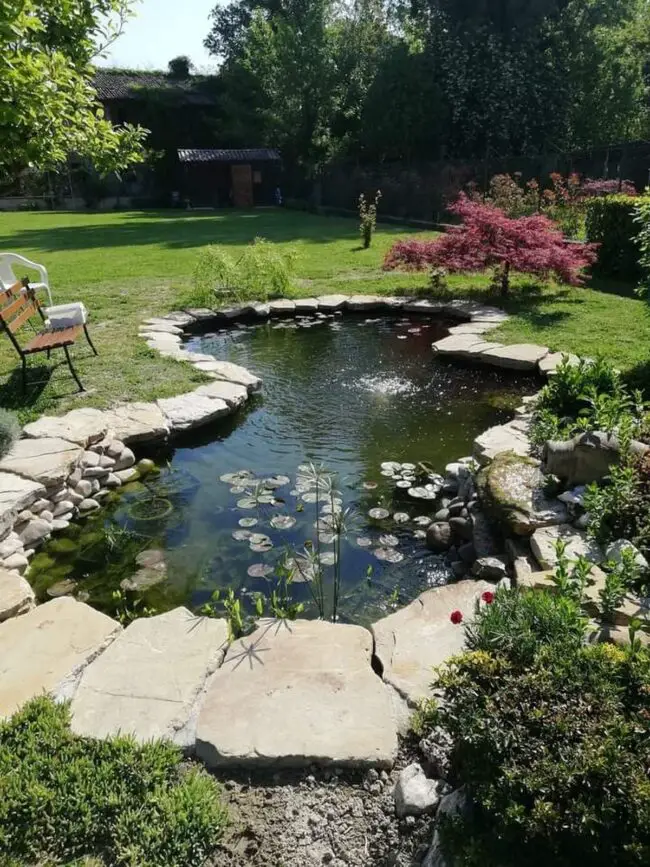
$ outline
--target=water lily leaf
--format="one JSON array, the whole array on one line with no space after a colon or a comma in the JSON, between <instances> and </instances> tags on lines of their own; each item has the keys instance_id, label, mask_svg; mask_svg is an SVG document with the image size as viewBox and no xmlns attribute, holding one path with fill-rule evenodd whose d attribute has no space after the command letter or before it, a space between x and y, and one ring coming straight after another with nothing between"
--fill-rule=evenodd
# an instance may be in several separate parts
<instances>
[{"instance_id":1,"label":"water lily leaf","mask_svg":"<svg viewBox=\"0 0 650 867\"><path fill-rule=\"evenodd\" d=\"M396 563L401 562L404 558L404 556L401 552L397 551L393 548L375 548L373 553L377 559L392 563Z\"/></svg>"},{"instance_id":2,"label":"water lily leaf","mask_svg":"<svg viewBox=\"0 0 650 867\"><path fill-rule=\"evenodd\" d=\"M390 478L394 478L396 473L392 470L387 469L385 470L381 470L380 473L382 476Z\"/></svg>"},{"instance_id":3,"label":"water lily leaf","mask_svg":"<svg viewBox=\"0 0 650 867\"><path fill-rule=\"evenodd\" d=\"M318 534L319 541L323 544L332 544L337 536L333 533L323 532Z\"/></svg>"},{"instance_id":4,"label":"water lily leaf","mask_svg":"<svg viewBox=\"0 0 650 867\"><path fill-rule=\"evenodd\" d=\"M362 548L366 548L370 547L373 543L371 539L367 537L357 537L356 542L358 546Z\"/></svg>"},{"instance_id":5,"label":"water lily leaf","mask_svg":"<svg viewBox=\"0 0 650 867\"><path fill-rule=\"evenodd\" d=\"M378 486L379 485L375 482L371 481L368 482L364 482L361 487L365 490L375 490Z\"/></svg>"},{"instance_id":6,"label":"water lily leaf","mask_svg":"<svg viewBox=\"0 0 650 867\"><path fill-rule=\"evenodd\" d=\"M235 485L250 484L251 480L254 479L254 474L249 470L241 470L231 473L227 473L220 476L220 480L228 484Z\"/></svg>"},{"instance_id":7,"label":"water lily leaf","mask_svg":"<svg viewBox=\"0 0 650 867\"><path fill-rule=\"evenodd\" d=\"M334 565L336 561L336 554L333 552L324 552L320 554L320 563L323 565Z\"/></svg>"},{"instance_id":8,"label":"water lily leaf","mask_svg":"<svg viewBox=\"0 0 650 867\"><path fill-rule=\"evenodd\" d=\"M258 523L258 519L253 517L244 517L238 520L239 526L244 527L250 527L254 526Z\"/></svg>"},{"instance_id":9,"label":"water lily leaf","mask_svg":"<svg viewBox=\"0 0 650 867\"><path fill-rule=\"evenodd\" d=\"M396 483L397 488L410 488L412 483L410 480L403 479L399 479Z\"/></svg>"},{"instance_id":10,"label":"water lily leaf","mask_svg":"<svg viewBox=\"0 0 650 867\"><path fill-rule=\"evenodd\" d=\"M389 517L390 514L388 510L384 508L377 507L369 510L368 514L371 519L378 520L383 520Z\"/></svg>"},{"instance_id":11,"label":"water lily leaf","mask_svg":"<svg viewBox=\"0 0 650 867\"><path fill-rule=\"evenodd\" d=\"M256 544L260 544L268 541L269 542L271 541L268 535L260 533L250 533L249 536L251 542Z\"/></svg>"},{"instance_id":12,"label":"water lily leaf","mask_svg":"<svg viewBox=\"0 0 650 867\"><path fill-rule=\"evenodd\" d=\"M389 470L392 472L398 472L402 468L402 464L400 462L392 461L385 461L380 464L381 470Z\"/></svg>"},{"instance_id":13,"label":"water lily leaf","mask_svg":"<svg viewBox=\"0 0 650 867\"><path fill-rule=\"evenodd\" d=\"M234 530L231 537L237 541L246 541L250 539L252 535L250 530L241 529L239 530Z\"/></svg>"},{"instance_id":14,"label":"water lily leaf","mask_svg":"<svg viewBox=\"0 0 650 867\"><path fill-rule=\"evenodd\" d=\"M266 541L258 543L250 542L249 546L251 550L257 553L265 553L269 551L273 548L273 544L271 540L267 539Z\"/></svg>"},{"instance_id":15,"label":"water lily leaf","mask_svg":"<svg viewBox=\"0 0 650 867\"><path fill-rule=\"evenodd\" d=\"M318 501L319 497L316 492L308 491L302 494L302 500L307 503L315 503ZM322 499L322 497L319 498Z\"/></svg>"},{"instance_id":16,"label":"water lily leaf","mask_svg":"<svg viewBox=\"0 0 650 867\"><path fill-rule=\"evenodd\" d=\"M292 528L296 523L296 519L288 515L278 515L271 518L270 524L273 528L283 530L287 530Z\"/></svg>"},{"instance_id":17,"label":"water lily leaf","mask_svg":"<svg viewBox=\"0 0 650 867\"><path fill-rule=\"evenodd\" d=\"M291 479L287 476L283 475L275 475L277 476L270 477L263 480L264 487L273 489L285 486L285 485L290 484Z\"/></svg>"},{"instance_id":18,"label":"water lily leaf","mask_svg":"<svg viewBox=\"0 0 650 867\"><path fill-rule=\"evenodd\" d=\"M333 498L321 508L321 515L326 515L339 514L342 510L343 502L341 498Z\"/></svg>"},{"instance_id":19,"label":"water lily leaf","mask_svg":"<svg viewBox=\"0 0 650 867\"><path fill-rule=\"evenodd\" d=\"M257 563L252 565L247 569L247 573L250 577L257 578L264 578L273 573L275 568L267 564Z\"/></svg>"},{"instance_id":20,"label":"water lily leaf","mask_svg":"<svg viewBox=\"0 0 650 867\"><path fill-rule=\"evenodd\" d=\"M416 487L408 489L408 493L409 495L415 498L432 500L436 498L438 492L434 489L430 489L427 487Z\"/></svg>"},{"instance_id":21,"label":"water lily leaf","mask_svg":"<svg viewBox=\"0 0 650 867\"><path fill-rule=\"evenodd\" d=\"M299 555L294 558L287 560L285 564L290 573L290 581L294 583L305 583L313 581L317 577L318 571L316 564L305 557Z\"/></svg>"},{"instance_id":22,"label":"water lily leaf","mask_svg":"<svg viewBox=\"0 0 650 867\"><path fill-rule=\"evenodd\" d=\"M413 521L416 524L420 526L425 527L432 523L432 518L422 515L414 518Z\"/></svg>"},{"instance_id":23,"label":"water lily leaf","mask_svg":"<svg viewBox=\"0 0 650 867\"><path fill-rule=\"evenodd\" d=\"M241 494L246 493L246 487L242 486L234 486L230 488L230 493L234 495L238 495Z\"/></svg>"},{"instance_id":24,"label":"water lily leaf","mask_svg":"<svg viewBox=\"0 0 650 867\"><path fill-rule=\"evenodd\" d=\"M258 503L256 499L252 497L246 497L237 501L237 506L242 509L252 509L256 507Z\"/></svg>"},{"instance_id":25,"label":"water lily leaf","mask_svg":"<svg viewBox=\"0 0 650 867\"><path fill-rule=\"evenodd\" d=\"M407 471L413 471L416 469L416 465L412 463L404 463L400 466L402 466L402 470Z\"/></svg>"},{"instance_id":26,"label":"water lily leaf","mask_svg":"<svg viewBox=\"0 0 650 867\"><path fill-rule=\"evenodd\" d=\"M427 533L426 535L426 531L421 529L418 529L414 531L413 536L415 539L422 540L426 539Z\"/></svg>"},{"instance_id":27,"label":"water lily leaf","mask_svg":"<svg viewBox=\"0 0 650 867\"><path fill-rule=\"evenodd\" d=\"M380 546L385 548L392 547L396 547L399 543L399 539L395 536L391 534L387 534L379 536L379 542Z\"/></svg>"},{"instance_id":28,"label":"water lily leaf","mask_svg":"<svg viewBox=\"0 0 650 867\"><path fill-rule=\"evenodd\" d=\"M259 504L271 505L275 503L275 497L270 493L259 493L256 499Z\"/></svg>"},{"instance_id":29,"label":"water lily leaf","mask_svg":"<svg viewBox=\"0 0 650 867\"><path fill-rule=\"evenodd\" d=\"M407 523L410 519L409 513L403 512L396 512L393 516L393 520L398 523Z\"/></svg>"}]
</instances>

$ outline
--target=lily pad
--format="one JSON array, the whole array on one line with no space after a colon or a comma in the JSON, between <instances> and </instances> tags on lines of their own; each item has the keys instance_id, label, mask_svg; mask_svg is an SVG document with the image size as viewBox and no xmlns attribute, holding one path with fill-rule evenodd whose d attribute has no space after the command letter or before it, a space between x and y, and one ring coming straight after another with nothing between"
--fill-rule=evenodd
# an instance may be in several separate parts
<instances>
[{"instance_id":1,"label":"lily pad","mask_svg":"<svg viewBox=\"0 0 650 867\"><path fill-rule=\"evenodd\" d=\"M413 521L416 524L423 527L428 526L432 523L432 518L422 515L414 518Z\"/></svg>"},{"instance_id":2,"label":"lily pad","mask_svg":"<svg viewBox=\"0 0 650 867\"><path fill-rule=\"evenodd\" d=\"M47 595L53 598L69 595L74 591L77 585L73 579L65 579L54 584L47 588Z\"/></svg>"},{"instance_id":3,"label":"lily pad","mask_svg":"<svg viewBox=\"0 0 650 867\"><path fill-rule=\"evenodd\" d=\"M335 533L325 532L321 532L318 536L320 542L327 545L333 543L336 537Z\"/></svg>"},{"instance_id":4,"label":"lily pad","mask_svg":"<svg viewBox=\"0 0 650 867\"><path fill-rule=\"evenodd\" d=\"M228 484L235 485L249 484L254 477L254 474L249 470L242 470L231 473L227 473L220 476L221 481Z\"/></svg>"},{"instance_id":5,"label":"lily pad","mask_svg":"<svg viewBox=\"0 0 650 867\"><path fill-rule=\"evenodd\" d=\"M371 539L367 537L357 537L356 540L357 545L362 548L366 548L371 547L373 543Z\"/></svg>"},{"instance_id":6,"label":"lily pad","mask_svg":"<svg viewBox=\"0 0 650 867\"><path fill-rule=\"evenodd\" d=\"M403 479L399 479L396 483L396 487L406 489L406 488L410 488L412 483L410 480Z\"/></svg>"},{"instance_id":7,"label":"lily pad","mask_svg":"<svg viewBox=\"0 0 650 867\"><path fill-rule=\"evenodd\" d=\"M242 486L234 486L230 488L230 493L234 495L238 495L241 494L246 493L246 487Z\"/></svg>"},{"instance_id":8,"label":"lily pad","mask_svg":"<svg viewBox=\"0 0 650 867\"><path fill-rule=\"evenodd\" d=\"M427 535L425 530L420 529L416 529L413 534L413 538L417 539L418 540L425 540Z\"/></svg>"},{"instance_id":9,"label":"lily pad","mask_svg":"<svg viewBox=\"0 0 650 867\"><path fill-rule=\"evenodd\" d=\"M256 499L252 497L245 497L237 501L237 507L243 509L252 509L256 507L258 503Z\"/></svg>"},{"instance_id":10,"label":"lily pad","mask_svg":"<svg viewBox=\"0 0 650 867\"><path fill-rule=\"evenodd\" d=\"M383 520L389 517L390 514L388 510L380 507L376 507L369 510L368 514L371 519L378 520Z\"/></svg>"},{"instance_id":11,"label":"lily pad","mask_svg":"<svg viewBox=\"0 0 650 867\"><path fill-rule=\"evenodd\" d=\"M239 526L244 527L253 527L258 523L258 519L253 517L244 517L238 520Z\"/></svg>"},{"instance_id":12,"label":"lily pad","mask_svg":"<svg viewBox=\"0 0 650 867\"><path fill-rule=\"evenodd\" d=\"M322 499L322 496L320 496L314 491L307 491L302 494L302 500L306 503L316 503L320 499Z\"/></svg>"},{"instance_id":13,"label":"lily pad","mask_svg":"<svg viewBox=\"0 0 650 867\"><path fill-rule=\"evenodd\" d=\"M392 472L398 472L402 468L402 464L400 462L392 461L385 461L380 464L381 470L389 470Z\"/></svg>"},{"instance_id":14,"label":"lily pad","mask_svg":"<svg viewBox=\"0 0 650 867\"><path fill-rule=\"evenodd\" d=\"M375 490L378 486L379 485L375 482L371 481L368 482L364 482L361 487L365 490Z\"/></svg>"},{"instance_id":15,"label":"lily pad","mask_svg":"<svg viewBox=\"0 0 650 867\"><path fill-rule=\"evenodd\" d=\"M296 519L288 515L278 515L271 518L270 524L274 529L287 530L292 528L296 523Z\"/></svg>"},{"instance_id":16,"label":"lily pad","mask_svg":"<svg viewBox=\"0 0 650 867\"><path fill-rule=\"evenodd\" d=\"M268 541L261 543L250 543L249 545L250 549L256 553L265 553L273 549L273 544L270 539Z\"/></svg>"},{"instance_id":17,"label":"lily pad","mask_svg":"<svg viewBox=\"0 0 650 867\"><path fill-rule=\"evenodd\" d=\"M397 551L393 548L375 548L373 553L377 559L392 563L396 563L401 562L404 558L404 556L401 552Z\"/></svg>"},{"instance_id":18,"label":"lily pad","mask_svg":"<svg viewBox=\"0 0 650 867\"><path fill-rule=\"evenodd\" d=\"M392 547L396 547L399 543L399 539L395 536L391 534L387 534L379 536L379 543L381 547L387 548Z\"/></svg>"},{"instance_id":19,"label":"lily pad","mask_svg":"<svg viewBox=\"0 0 650 867\"><path fill-rule=\"evenodd\" d=\"M407 523L410 519L409 513L403 512L396 512L393 516L393 520L397 523Z\"/></svg>"},{"instance_id":20,"label":"lily pad","mask_svg":"<svg viewBox=\"0 0 650 867\"><path fill-rule=\"evenodd\" d=\"M384 470L381 470L380 473L383 476L389 478L394 478L396 473L392 470L388 469Z\"/></svg>"},{"instance_id":21,"label":"lily pad","mask_svg":"<svg viewBox=\"0 0 650 867\"><path fill-rule=\"evenodd\" d=\"M411 497L419 499L432 500L436 499L438 492L432 487L427 486L425 487L419 487L409 488L408 493Z\"/></svg>"},{"instance_id":22,"label":"lily pad","mask_svg":"<svg viewBox=\"0 0 650 867\"><path fill-rule=\"evenodd\" d=\"M275 498L272 493L260 493L257 497L258 504L272 505L276 502Z\"/></svg>"},{"instance_id":23,"label":"lily pad","mask_svg":"<svg viewBox=\"0 0 650 867\"><path fill-rule=\"evenodd\" d=\"M302 556L296 556L296 557L286 561L286 566L290 573L290 581L294 583L307 583L313 581L317 576L317 565L307 558Z\"/></svg>"},{"instance_id":24,"label":"lily pad","mask_svg":"<svg viewBox=\"0 0 650 867\"><path fill-rule=\"evenodd\" d=\"M265 578L274 572L274 567L267 564L257 563L248 567L247 572L248 576L254 578Z\"/></svg>"},{"instance_id":25,"label":"lily pad","mask_svg":"<svg viewBox=\"0 0 650 867\"><path fill-rule=\"evenodd\" d=\"M232 538L237 541L246 541L250 539L252 535L250 530L243 529L239 529L232 532Z\"/></svg>"},{"instance_id":26,"label":"lily pad","mask_svg":"<svg viewBox=\"0 0 650 867\"><path fill-rule=\"evenodd\" d=\"M404 463L400 466L402 466L402 470L409 471L413 471L416 469L416 465L412 463Z\"/></svg>"},{"instance_id":27,"label":"lily pad","mask_svg":"<svg viewBox=\"0 0 650 867\"><path fill-rule=\"evenodd\" d=\"M334 565L336 562L336 556L334 552L324 552L320 554L320 563L323 565Z\"/></svg>"},{"instance_id":28,"label":"lily pad","mask_svg":"<svg viewBox=\"0 0 650 867\"><path fill-rule=\"evenodd\" d=\"M263 483L264 487L273 489L277 488L282 487L290 483L291 479L287 476L283 475L278 475L264 479Z\"/></svg>"}]
</instances>

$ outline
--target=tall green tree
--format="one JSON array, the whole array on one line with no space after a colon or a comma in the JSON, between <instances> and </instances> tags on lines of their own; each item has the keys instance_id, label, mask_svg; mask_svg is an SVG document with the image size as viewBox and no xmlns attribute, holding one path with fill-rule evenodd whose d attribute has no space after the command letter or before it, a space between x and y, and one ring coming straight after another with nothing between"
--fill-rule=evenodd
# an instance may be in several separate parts
<instances>
[{"instance_id":1,"label":"tall green tree","mask_svg":"<svg viewBox=\"0 0 650 867\"><path fill-rule=\"evenodd\" d=\"M3 0L0 8L0 173L11 175L27 166L44 170L59 167L72 152L87 159L101 172L115 171L141 160L143 156L142 145L147 131L131 126L116 128L107 121L92 85L92 60L100 49L102 41L111 38L110 21L123 19L128 15L130 0Z\"/></svg>"}]
</instances>

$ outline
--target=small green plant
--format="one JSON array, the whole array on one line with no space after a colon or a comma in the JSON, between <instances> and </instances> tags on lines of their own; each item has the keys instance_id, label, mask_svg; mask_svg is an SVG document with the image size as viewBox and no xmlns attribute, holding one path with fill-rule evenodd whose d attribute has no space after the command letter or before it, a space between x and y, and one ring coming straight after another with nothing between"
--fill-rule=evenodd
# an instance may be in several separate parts
<instances>
[{"instance_id":1,"label":"small green plant","mask_svg":"<svg viewBox=\"0 0 650 867\"><path fill-rule=\"evenodd\" d=\"M449 291L448 278L449 274L448 270L442 267L435 267L430 271L429 288L435 295L442 295Z\"/></svg>"},{"instance_id":2,"label":"small green plant","mask_svg":"<svg viewBox=\"0 0 650 867\"><path fill-rule=\"evenodd\" d=\"M218 588L213 593L209 602L204 604L201 609L201 614L208 617L218 617L224 613L227 624L229 642L236 640L252 627L253 623L252 617L245 615L240 597L237 596L232 588L222 590ZM256 608L258 603L256 599Z\"/></svg>"},{"instance_id":3,"label":"small green plant","mask_svg":"<svg viewBox=\"0 0 650 867\"><path fill-rule=\"evenodd\" d=\"M373 235L376 228L376 223L378 206L382 196L381 191L379 190L375 194L374 201L368 201L363 193L359 197L358 204L358 208L360 223L360 233L362 237L364 249L368 249L371 245Z\"/></svg>"},{"instance_id":4,"label":"small green plant","mask_svg":"<svg viewBox=\"0 0 650 867\"><path fill-rule=\"evenodd\" d=\"M112 599L114 607L114 611L113 616L125 627L135 620L140 618L155 616L158 612L154 607L150 607L145 604L142 598L133 596L120 588L112 592Z\"/></svg>"},{"instance_id":5,"label":"small green plant","mask_svg":"<svg viewBox=\"0 0 650 867\"><path fill-rule=\"evenodd\" d=\"M636 587L640 578L640 568L636 561L636 551L630 547L623 547L620 553L620 561L608 563L604 586L599 593L601 611L605 619L610 623L614 623L616 610L621 606L628 592Z\"/></svg>"},{"instance_id":6,"label":"small green plant","mask_svg":"<svg viewBox=\"0 0 650 867\"><path fill-rule=\"evenodd\" d=\"M592 565L584 557L579 556L572 568L566 553L568 543L558 540L555 547L557 560L552 579L558 593L562 596L573 601L579 606L582 602L592 569Z\"/></svg>"},{"instance_id":7,"label":"small green plant","mask_svg":"<svg viewBox=\"0 0 650 867\"><path fill-rule=\"evenodd\" d=\"M217 782L202 770L187 768L180 749L161 740L140 745L131 738L123 736L97 740L80 737L71 732L69 708L44 697L32 700L0 726L0 861L14 858L16 864L69 864L88 856L98 858L100 864L146 867L196 867L212 855L225 828L226 816Z\"/></svg>"},{"instance_id":8,"label":"small green plant","mask_svg":"<svg viewBox=\"0 0 650 867\"><path fill-rule=\"evenodd\" d=\"M7 409L0 408L0 458L5 457L10 451L21 435L21 427L15 415Z\"/></svg>"}]
</instances>

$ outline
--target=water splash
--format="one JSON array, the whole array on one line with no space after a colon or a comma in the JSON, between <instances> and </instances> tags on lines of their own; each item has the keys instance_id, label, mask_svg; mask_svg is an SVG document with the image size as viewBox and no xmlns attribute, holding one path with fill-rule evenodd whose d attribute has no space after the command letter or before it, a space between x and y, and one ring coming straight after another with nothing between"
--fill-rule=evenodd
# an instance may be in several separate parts
<instances>
[{"instance_id":1,"label":"water splash","mask_svg":"<svg viewBox=\"0 0 650 867\"><path fill-rule=\"evenodd\" d=\"M387 396L406 394L414 394L420 389L410 380L398 377L384 376L369 376L360 377L353 385L364 390Z\"/></svg>"}]
</instances>

